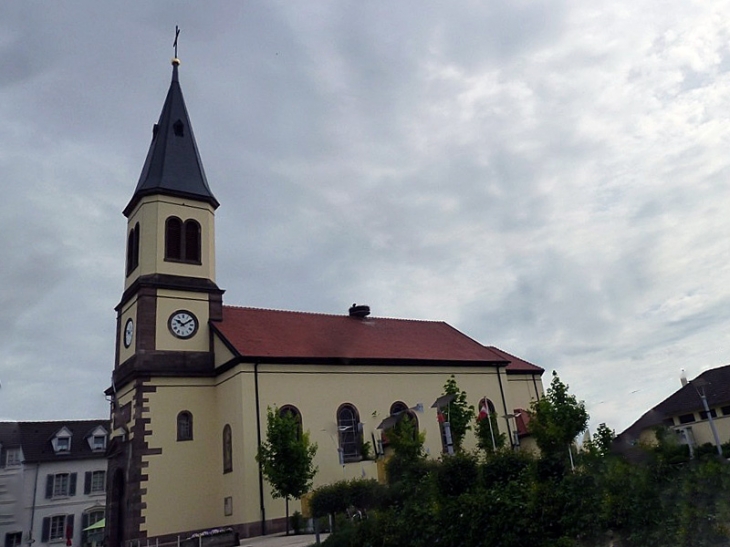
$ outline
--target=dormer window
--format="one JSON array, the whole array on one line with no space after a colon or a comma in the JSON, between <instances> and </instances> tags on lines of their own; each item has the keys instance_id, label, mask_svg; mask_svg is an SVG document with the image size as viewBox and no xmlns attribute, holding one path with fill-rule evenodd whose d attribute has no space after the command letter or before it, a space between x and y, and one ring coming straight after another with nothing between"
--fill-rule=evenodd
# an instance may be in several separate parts
<instances>
[{"instance_id":1,"label":"dormer window","mask_svg":"<svg viewBox=\"0 0 730 547\"><path fill-rule=\"evenodd\" d=\"M21 465L22 461L21 456L21 448L9 448L6 452L6 463L5 461L7 467L17 466Z\"/></svg>"},{"instance_id":2,"label":"dormer window","mask_svg":"<svg viewBox=\"0 0 730 547\"><path fill-rule=\"evenodd\" d=\"M87 435L86 439L88 443L91 450L96 452L100 452L106 450L107 443L108 433L105 428L101 426L97 426L96 428Z\"/></svg>"},{"instance_id":3,"label":"dormer window","mask_svg":"<svg viewBox=\"0 0 730 547\"><path fill-rule=\"evenodd\" d=\"M71 451L71 433L68 429L64 427L53 437L51 441L53 449L56 454L68 453Z\"/></svg>"}]
</instances>

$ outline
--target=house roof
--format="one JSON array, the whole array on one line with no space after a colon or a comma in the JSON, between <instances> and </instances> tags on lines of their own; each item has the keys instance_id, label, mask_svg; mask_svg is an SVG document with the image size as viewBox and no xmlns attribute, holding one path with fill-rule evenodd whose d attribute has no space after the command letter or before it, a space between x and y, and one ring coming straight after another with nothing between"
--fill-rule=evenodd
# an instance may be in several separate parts
<instances>
[{"instance_id":1,"label":"house roof","mask_svg":"<svg viewBox=\"0 0 730 547\"><path fill-rule=\"evenodd\" d=\"M15 448L20 446L20 431L18 426L18 422L0 422L0 443L3 449L8 448Z\"/></svg>"},{"instance_id":2,"label":"house roof","mask_svg":"<svg viewBox=\"0 0 730 547\"><path fill-rule=\"evenodd\" d=\"M123 214L128 217L141 198L147 195L160 194L193 199L206 202L217 208L219 204L209 188L178 79L178 63L173 62L173 71L172 80L158 122L153 129L153 138L135 191Z\"/></svg>"},{"instance_id":3,"label":"house roof","mask_svg":"<svg viewBox=\"0 0 730 547\"><path fill-rule=\"evenodd\" d=\"M643 430L661 424L667 419L675 416L704 410L703 403L697 389L701 383L705 383L703 388L709 408L730 404L730 365L725 365L702 373L644 414L626 430L617 436L617 440L631 443Z\"/></svg>"},{"instance_id":4,"label":"house roof","mask_svg":"<svg viewBox=\"0 0 730 547\"><path fill-rule=\"evenodd\" d=\"M223 321L210 323L214 328L240 357L267 361L286 360L389 361L410 361L457 364L506 366L507 360L500 354L482 345L444 322L369 317L359 318L346 315L333 315L241 307L223 306Z\"/></svg>"},{"instance_id":5,"label":"house roof","mask_svg":"<svg viewBox=\"0 0 730 547\"><path fill-rule=\"evenodd\" d=\"M41 462L104 457L102 453L93 451L86 439L97 427L102 426L108 433L110 429L110 420L84 420L80 421L47 421L25 422L0 422L0 433L6 430L12 431L14 427L17 432L19 443L22 447L25 462ZM52 438L65 427L72 435L70 452L62 454L56 454L51 443Z\"/></svg>"},{"instance_id":6,"label":"house roof","mask_svg":"<svg viewBox=\"0 0 730 547\"><path fill-rule=\"evenodd\" d=\"M525 373L538 374L542 375L544 373L544 369L502 350L494 346L487 346L493 351L510 362L506 369L508 374L520 374Z\"/></svg>"}]
</instances>

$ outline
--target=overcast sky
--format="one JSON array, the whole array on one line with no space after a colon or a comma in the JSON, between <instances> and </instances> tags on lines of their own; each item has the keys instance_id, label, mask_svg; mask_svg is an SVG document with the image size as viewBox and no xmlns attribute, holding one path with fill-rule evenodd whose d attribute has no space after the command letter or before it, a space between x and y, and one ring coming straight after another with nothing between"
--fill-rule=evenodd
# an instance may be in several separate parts
<instances>
[{"instance_id":1,"label":"overcast sky","mask_svg":"<svg viewBox=\"0 0 730 547\"><path fill-rule=\"evenodd\" d=\"M679 387L680 368L692 376L730 362L730 4L726 1L587 0L373 1L89 2L2 2L0 11L0 419L77 419L109 416L103 390L109 385L114 356L115 307L123 291L126 221L121 213L135 187L170 80L174 26L180 24L180 80L209 182L221 205L217 213L217 280L227 304L344 314L353 302L369 304L375 316L444 320L485 345L495 345L545 368L545 387L554 369L590 410L592 427L603 421L619 432Z\"/></svg>"}]
</instances>

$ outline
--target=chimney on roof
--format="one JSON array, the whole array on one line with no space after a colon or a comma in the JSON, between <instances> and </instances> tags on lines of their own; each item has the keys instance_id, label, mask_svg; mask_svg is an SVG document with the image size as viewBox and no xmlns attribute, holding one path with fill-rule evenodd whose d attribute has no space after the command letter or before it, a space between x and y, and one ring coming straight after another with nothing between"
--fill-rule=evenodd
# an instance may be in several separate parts
<instances>
[{"instance_id":1,"label":"chimney on roof","mask_svg":"<svg viewBox=\"0 0 730 547\"><path fill-rule=\"evenodd\" d=\"M349 309L349 316L361 319L367 317L370 313L370 307L366 305L358 305L354 303Z\"/></svg>"},{"instance_id":2,"label":"chimney on roof","mask_svg":"<svg viewBox=\"0 0 730 547\"><path fill-rule=\"evenodd\" d=\"M681 384L683 387L687 385L688 383L687 375L686 374L685 369L682 368L681 371L680 376L680 380Z\"/></svg>"}]
</instances>

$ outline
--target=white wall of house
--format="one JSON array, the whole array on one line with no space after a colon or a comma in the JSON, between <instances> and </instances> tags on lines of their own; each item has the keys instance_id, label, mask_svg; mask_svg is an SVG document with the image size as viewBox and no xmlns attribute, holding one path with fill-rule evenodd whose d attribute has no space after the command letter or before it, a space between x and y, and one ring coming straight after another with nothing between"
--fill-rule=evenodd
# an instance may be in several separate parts
<instances>
[{"instance_id":1,"label":"white wall of house","mask_svg":"<svg viewBox=\"0 0 730 547\"><path fill-rule=\"evenodd\" d=\"M70 538L72 547L83 547L82 539L84 527L104 517L106 486L106 469L107 463L102 451L98 458L41 463L38 467L38 479L24 480L26 511L29 515L28 528L32 517L32 535L35 547L49 545L67 545ZM29 474L35 475L36 469L29 469ZM32 501L35 493L35 505Z\"/></svg>"}]
</instances>

